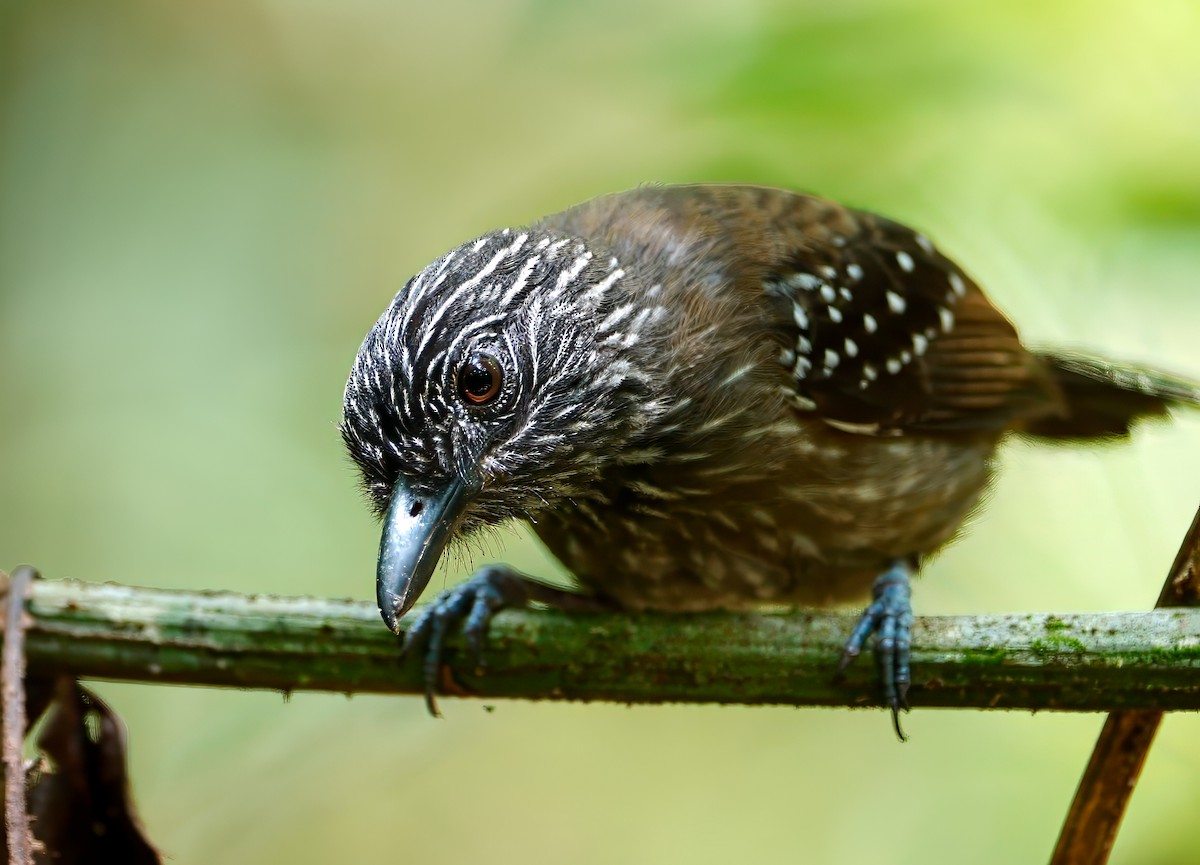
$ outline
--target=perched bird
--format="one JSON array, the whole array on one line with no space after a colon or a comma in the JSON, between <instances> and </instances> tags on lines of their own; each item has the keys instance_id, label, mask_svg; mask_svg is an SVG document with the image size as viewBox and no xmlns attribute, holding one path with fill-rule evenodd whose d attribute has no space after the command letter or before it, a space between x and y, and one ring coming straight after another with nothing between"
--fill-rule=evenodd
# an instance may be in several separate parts
<instances>
[{"instance_id":1,"label":"perched bird","mask_svg":"<svg viewBox=\"0 0 1200 865\"><path fill-rule=\"evenodd\" d=\"M1200 403L1200 388L1160 373L1067 354L1031 351L971 278L921 234L882 217L786 190L738 185L651 186L594 199L523 228L491 232L440 257L406 284L365 337L346 386L342 435L383 524L376 592L383 619L391 630L422 594L447 543L488 525L523 517L579 581L579 593L555 588L496 564L442 595L407 628L405 647L424 648L429 706L447 630L460 621L477 652L492 614L503 606L540 602L569 610L597 608L683 612L774 605L827 605L872 597L841 658L843 669L873 634L884 700L897 720L909 685L910 580L923 558L950 541L987 486L998 441L1011 432L1057 440L1124 437L1136 418L1163 414L1172 403Z\"/></svg>"}]
</instances>

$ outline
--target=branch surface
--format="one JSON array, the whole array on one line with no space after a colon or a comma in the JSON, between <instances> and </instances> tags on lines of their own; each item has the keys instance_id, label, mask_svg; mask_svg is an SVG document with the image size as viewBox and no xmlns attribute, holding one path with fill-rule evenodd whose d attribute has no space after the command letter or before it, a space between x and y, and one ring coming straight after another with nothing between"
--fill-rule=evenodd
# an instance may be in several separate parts
<instances>
[{"instance_id":1,"label":"branch surface","mask_svg":"<svg viewBox=\"0 0 1200 865\"><path fill-rule=\"evenodd\" d=\"M871 659L863 658L840 684L832 681L842 645L857 617L835 612L674 615L566 614L550 611L504 611L494 619L485 656L486 670L479 668L456 639L448 647L441 691L462 696L616 701L630 703L689 702L847 706L878 705ZM26 652L31 676L65 672L98 679L269 689L421 694L420 659L399 659L398 640L385 629L372 605L346 601L171 591L69 581L36 581L30 593ZM1033 614L917 618L913 631L913 706L1104 711L1123 708L1200 709L1200 610L1162 609L1142 612L1087 614Z\"/></svg>"},{"instance_id":2,"label":"branch surface","mask_svg":"<svg viewBox=\"0 0 1200 865\"><path fill-rule=\"evenodd\" d=\"M1072 802L1049 865L1103 865L1108 861L1122 820L1163 717L1163 711L1156 709L1127 709L1111 712L1106 720ZM1200 603L1200 512L1198 508L1156 603L1156 608L1194 606Z\"/></svg>"}]
</instances>

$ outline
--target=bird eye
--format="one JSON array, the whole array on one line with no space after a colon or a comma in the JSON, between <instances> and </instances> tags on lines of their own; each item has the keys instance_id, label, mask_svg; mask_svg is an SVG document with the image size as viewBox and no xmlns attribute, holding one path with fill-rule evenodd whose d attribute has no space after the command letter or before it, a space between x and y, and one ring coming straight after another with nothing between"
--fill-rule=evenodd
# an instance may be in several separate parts
<instances>
[{"instance_id":1,"label":"bird eye","mask_svg":"<svg viewBox=\"0 0 1200 865\"><path fill-rule=\"evenodd\" d=\"M502 374L500 365L494 357L486 354L472 354L458 371L458 393L466 401L475 405L483 405L494 399L500 391L502 382Z\"/></svg>"}]
</instances>

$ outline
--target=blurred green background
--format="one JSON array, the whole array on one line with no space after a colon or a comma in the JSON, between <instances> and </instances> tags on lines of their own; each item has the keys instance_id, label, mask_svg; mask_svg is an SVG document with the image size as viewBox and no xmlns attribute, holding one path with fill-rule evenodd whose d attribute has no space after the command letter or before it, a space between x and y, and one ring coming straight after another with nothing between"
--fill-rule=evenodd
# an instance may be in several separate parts
<instances>
[{"instance_id":1,"label":"blurred green background","mask_svg":"<svg viewBox=\"0 0 1200 865\"><path fill-rule=\"evenodd\" d=\"M1200 375L1200 7L1189 0L983 4L860 0L835 5L764 0L654 0L403 3L247 0L183 3L6 0L0 21L0 567L31 561L49 576L161 586L371 598L377 536L335 432L344 377L364 332L409 274L471 235L645 181L742 180L805 188L920 225L977 276L1033 342L1069 343ZM1101 721L1096 717L915 710L908 745L897 746L883 713L792 709L642 708L445 701L446 721L429 720L418 699L295 695L100 684L130 728L135 793L151 837L178 863L386 861L528 863L1038 862L1045 859ZM917 586L919 613L1142 608L1152 604L1200 491L1200 418L1143 429L1133 445L1081 453L1010 444L988 510ZM1114 862L1190 862L1200 842L1200 728L1194 715L1168 718L1128 817ZM521 532L492 553L544 574L554 567ZM447 582L479 562L452 560Z\"/></svg>"}]
</instances>

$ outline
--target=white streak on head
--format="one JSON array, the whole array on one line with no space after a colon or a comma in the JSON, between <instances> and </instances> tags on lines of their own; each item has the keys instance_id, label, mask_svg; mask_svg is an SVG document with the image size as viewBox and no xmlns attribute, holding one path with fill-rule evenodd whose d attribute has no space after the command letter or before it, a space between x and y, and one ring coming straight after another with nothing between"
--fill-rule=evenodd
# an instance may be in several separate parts
<instances>
[{"instance_id":1,"label":"white streak on head","mask_svg":"<svg viewBox=\"0 0 1200 865\"><path fill-rule=\"evenodd\" d=\"M623 269L618 268L612 271L603 279L587 290L582 297L584 301L592 303L598 302L617 281L624 277L625 273Z\"/></svg>"},{"instance_id":2,"label":"white streak on head","mask_svg":"<svg viewBox=\"0 0 1200 865\"><path fill-rule=\"evenodd\" d=\"M506 308L512 301L524 288L533 270L541 260L539 255L533 255L528 258L515 279L512 285L501 298L499 304L500 308Z\"/></svg>"},{"instance_id":3,"label":"white streak on head","mask_svg":"<svg viewBox=\"0 0 1200 865\"><path fill-rule=\"evenodd\" d=\"M508 314L501 312L471 322L460 331L447 346L446 351L451 357L456 357L462 343L473 338L480 332L504 320Z\"/></svg>"},{"instance_id":4,"label":"white streak on head","mask_svg":"<svg viewBox=\"0 0 1200 865\"><path fill-rule=\"evenodd\" d=\"M563 289L575 280L590 261L592 257L591 251L584 249L577 257L570 267L560 274L555 286L556 289Z\"/></svg>"},{"instance_id":5,"label":"white streak on head","mask_svg":"<svg viewBox=\"0 0 1200 865\"><path fill-rule=\"evenodd\" d=\"M520 234L512 244L498 251L486 265L470 278L459 285L431 316L421 322L422 328L422 337L418 345L416 355L420 357L436 331L437 326L448 310L466 293L472 290L484 279L494 272L502 260L516 253L528 238L528 234Z\"/></svg>"},{"instance_id":6,"label":"white streak on head","mask_svg":"<svg viewBox=\"0 0 1200 865\"><path fill-rule=\"evenodd\" d=\"M609 330L626 317L633 309L633 303L626 303L615 309L597 326L597 333L603 333Z\"/></svg>"},{"instance_id":7,"label":"white streak on head","mask_svg":"<svg viewBox=\"0 0 1200 865\"><path fill-rule=\"evenodd\" d=\"M454 250L443 257L438 264L437 268L432 274L428 273L428 268L416 277L408 293L402 297L399 293L393 302L394 307L404 303L404 313L397 329L407 331L411 325L411 318L419 302L427 292L435 289L443 282L446 277L449 266L456 257L458 250Z\"/></svg>"}]
</instances>

